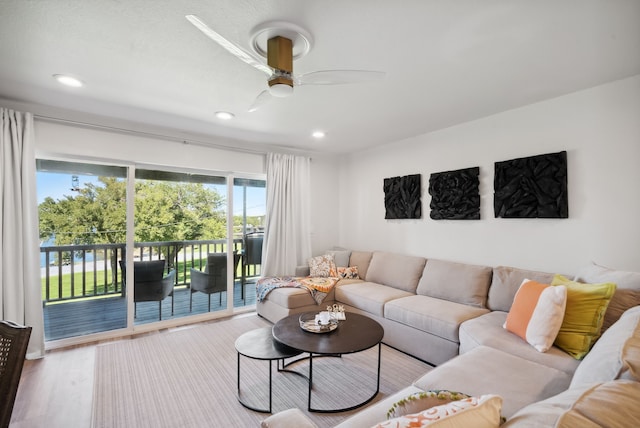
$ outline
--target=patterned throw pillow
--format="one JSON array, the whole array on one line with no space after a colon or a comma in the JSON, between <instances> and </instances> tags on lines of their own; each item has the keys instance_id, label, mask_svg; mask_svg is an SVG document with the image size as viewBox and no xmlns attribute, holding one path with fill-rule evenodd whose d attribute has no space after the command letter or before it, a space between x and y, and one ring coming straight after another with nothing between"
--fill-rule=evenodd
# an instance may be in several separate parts
<instances>
[{"instance_id":1,"label":"patterned throw pillow","mask_svg":"<svg viewBox=\"0 0 640 428\"><path fill-rule=\"evenodd\" d=\"M337 270L334 261L334 256L331 254L325 254L325 255L314 257L308 259L308 263L310 270L310 277L337 277Z\"/></svg>"},{"instance_id":2,"label":"patterned throw pillow","mask_svg":"<svg viewBox=\"0 0 640 428\"><path fill-rule=\"evenodd\" d=\"M501 422L502 397L495 395L483 395L479 397L472 397L442 405L433 407L418 413L411 414L388 420L375 425L375 428L418 428L431 426L456 428L461 427L488 428L498 428Z\"/></svg>"},{"instance_id":3,"label":"patterned throw pillow","mask_svg":"<svg viewBox=\"0 0 640 428\"><path fill-rule=\"evenodd\" d=\"M357 266L352 266L348 267L338 267L337 270L337 276L341 279L359 279L358 271Z\"/></svg>"},{"instance_id":4,"label":"patterned throw pillow","mask_svg":"<svg viewBox=\"0 0 640 428\"><path fill-rule=\"evenodd\" d=\"M463 399L470 398L470 396L459 392L444 390L430 390L426 391L422 391L411 394L404 398L394 403L387 413L387 419L396 418L405 415L419 412L436 406Z\"/></svg>"}]
</instances>

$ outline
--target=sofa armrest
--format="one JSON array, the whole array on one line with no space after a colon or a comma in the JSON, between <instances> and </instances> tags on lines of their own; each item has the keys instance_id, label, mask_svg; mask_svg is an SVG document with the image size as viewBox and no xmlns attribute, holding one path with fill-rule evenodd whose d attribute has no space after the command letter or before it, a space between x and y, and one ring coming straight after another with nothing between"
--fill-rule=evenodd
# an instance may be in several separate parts
<instances>
[{"instance_id":1,"label":"sofa armrest","mask_svg":"<svg viewBox=\"0 0 640 428\"><path fill-rule=\"evenodd\" d=\"M305 265L301 265L296 267L295 274L296 277L305 277L310 275L310 270L309 266Z\"/></svg>"}]
</instances>

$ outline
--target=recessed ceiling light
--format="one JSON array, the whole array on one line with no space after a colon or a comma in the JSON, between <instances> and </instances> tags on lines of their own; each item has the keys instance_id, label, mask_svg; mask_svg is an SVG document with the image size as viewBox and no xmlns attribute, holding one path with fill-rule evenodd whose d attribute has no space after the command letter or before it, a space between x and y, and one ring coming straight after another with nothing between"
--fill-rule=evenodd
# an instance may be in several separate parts
<instances>
[{"instance_id":1,"label":"recessed ceiling light","mask_svg":"<svg viewBox=\"0 0 640 428\"><path fill-rule=\"evenodd\" d=\"M80 80L72 76L61 74L54 74L53 77L61 84L71 87L82 87L84 83Z\"/></svg>"},{"instance_id":2,"label":"recessed ceiling light","mask_svg":"<svg viewBox=\"0 0 640 428\"><path fill-rule=\"evenodd\" d=\"M322 131L315 131L312 133L312 137L317 139L321 139L325 137L326 135L326 133Z\"/></svg>"},{"instance_id":3,"label":"recessed ceiling light","mask_svg":"<svg viewBox=\"0 0 640 428\"><path fill-rule=\"evenodd\" d=\"M225 120L230 120L234 118L236 116L235 115L229 112L223 111L219 111L215 113L215 115L218 119Z\"/></svg>"}]
</instances>

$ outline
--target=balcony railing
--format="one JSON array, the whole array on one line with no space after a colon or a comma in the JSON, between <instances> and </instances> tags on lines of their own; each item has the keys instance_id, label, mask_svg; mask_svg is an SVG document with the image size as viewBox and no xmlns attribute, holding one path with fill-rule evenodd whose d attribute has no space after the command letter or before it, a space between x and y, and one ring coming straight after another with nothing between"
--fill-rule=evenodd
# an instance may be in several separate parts
<instances>
[{"instance_id":1,"label":"balcony railing","mask_svg":"<svg viewBox=\"0 0 640 428\"><path fill-rule=\"evenodd\" d=\"M125 243L107 244L48 246L39 248L46 262L42 270L42 298L44 304L76 299L124 294L123 279L119 261L126 259ZM190 268L202 269L206 263L207 253L223 253L227 251L227 239L214 240L148 242L134 243L134 260L154 260L163 259L167 260L167 269L176 269L176 287L187 287L190 283ZM260 269L260 260L250 254L251 246L250 241L244 238L235 238L233 242L232 252L241 255L241 261L234 276L242 280L259 275Z\"/></svg>"}]
</instances>

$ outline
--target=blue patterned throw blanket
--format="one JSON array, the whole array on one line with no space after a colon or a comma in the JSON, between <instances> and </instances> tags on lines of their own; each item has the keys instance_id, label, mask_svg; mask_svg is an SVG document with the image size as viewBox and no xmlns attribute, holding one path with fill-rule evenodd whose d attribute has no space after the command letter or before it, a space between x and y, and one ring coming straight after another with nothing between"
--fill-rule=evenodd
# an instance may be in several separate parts
<instances>
[{"instance_id":1,"label":"blue patterned throw blanket","mask_svg":"<svg viewBox=\"0 0 640 428\"><path fill-rule=\"evenodd\" d=\"M267 277L259 279L256 284L256 298L260 303L264 300L269 292L276 288L289 287L306 289L311 295L318 305L322 303L325 298L337 282L339 278L326 277L294 277L286 276L284 277Z\"/></svg>"}]
</instances>

